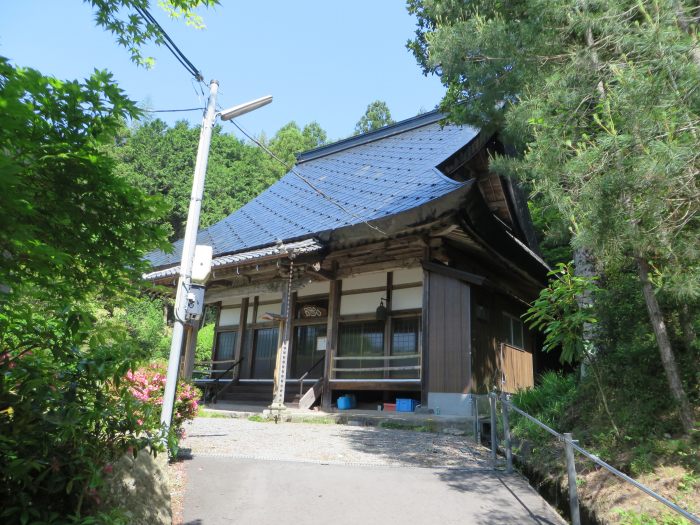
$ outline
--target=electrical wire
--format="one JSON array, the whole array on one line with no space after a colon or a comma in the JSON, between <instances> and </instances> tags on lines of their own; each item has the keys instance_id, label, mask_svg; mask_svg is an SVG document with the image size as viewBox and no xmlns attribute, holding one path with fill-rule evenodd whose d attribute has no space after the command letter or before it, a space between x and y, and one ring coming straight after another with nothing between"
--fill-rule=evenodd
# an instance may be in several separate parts
<instances>
[{"instance_id":1,"label":"electrical wire","mask_svg":"<svg viewBox=\"0 0 700 525\"><path fill-rule=\"evenodd\" d=\"M187 71L195 78L199 81L203 83L203 76L199 70L184 54L177 46L167 33L157 21L145 7L134 5L134 9L149 23L154 26L163 38L163 43Z\"/></svg>"},{"instance_id":2,"label":"electrical wire","mask_svg":"<svg viewBox=\"0 0 700 525\"><path fill-rule=\"evenodd\" d=\"M285 169L293 174L323 198L340 209L349 216L363 223L372 229L385 236L388 234L376 226L371 224L365 219L353 213L346 208L316 186L304 176L299 173L294 166L289 166L273 152L249 133L236 122L233 120L229 120L237 129L275 160L282 165Z\"/></svg>"},{"instance_id":3,"label":"electrical wire","mask_svg":"<svg viewBox=\"0 0 700 525\"><path fill-rule=\"evenodd\" d=\"M206 108L196 107L195 108L175 109L166 109L156 110L146 109L142 109L142 111L150 113L168 113L181 112L200 111L204 111L205 109Z\"/></svg>"}]
</instances>

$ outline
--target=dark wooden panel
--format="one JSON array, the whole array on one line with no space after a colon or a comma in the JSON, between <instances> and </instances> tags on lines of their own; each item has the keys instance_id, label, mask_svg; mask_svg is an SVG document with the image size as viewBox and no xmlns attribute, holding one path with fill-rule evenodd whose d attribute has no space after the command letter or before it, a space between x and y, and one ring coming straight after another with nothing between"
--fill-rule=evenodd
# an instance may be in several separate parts
<instances>
[{"instance_id":1,"label":"dark wooden panel","mask_svg":"<svg viewBox=\"0 0 700 525\"><path fill-rule=\"evenodd\" d=\"M427 391L435 392L468 393L471 385L471 359L470 286L459 280L443 275L430 272L430 286L427 294L429 313L427 323L427 340L428 380Z\"/></svg>"},{"instance_id":2,"label":"dark wooden panel","mask_svg":"<svg viewBox=\"0 0 700 525\"><path fill-rule=\"evenodd\" d=\"M480 287L474 287L473 292L473 328L472 332L473 372L473 380L477 391L483 393L495 387L500 390L503 386L501 382L501 343L505 342L503 323L503 313L505 312L519 319L525 310L525 306L513 299ZM525 327L523 331L525 351L534 357L535 347L535 336ZM521 378L522 385L527 385L532 381Z\"/></svg>"}]
</instances>

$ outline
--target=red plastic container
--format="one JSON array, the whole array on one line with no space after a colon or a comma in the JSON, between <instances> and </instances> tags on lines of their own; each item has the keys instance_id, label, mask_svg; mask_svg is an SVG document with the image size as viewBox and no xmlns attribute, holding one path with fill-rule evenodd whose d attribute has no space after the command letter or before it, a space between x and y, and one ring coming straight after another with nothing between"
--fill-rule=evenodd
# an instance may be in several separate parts
<instances>
[{"instance_id":1,"label":"red plastic container","mask_svg":"<svg viewBox=\"0 0 700 525\"><path fill-rule=\"evenodd\" d=\"M394 403L384 403L383 406L383 410L386 411L390 411L395 412L396 410L396 404Z\"/></svg>"}]
</instances>

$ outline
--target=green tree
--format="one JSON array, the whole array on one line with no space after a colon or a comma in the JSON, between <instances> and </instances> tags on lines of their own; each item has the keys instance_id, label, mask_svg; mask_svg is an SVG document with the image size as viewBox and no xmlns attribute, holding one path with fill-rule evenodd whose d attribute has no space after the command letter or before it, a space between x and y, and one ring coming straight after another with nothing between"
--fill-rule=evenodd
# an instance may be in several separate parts
<instances>
[{"instance_id":1,"label":"green tree","mask_svg":"<svg viewBox=\"0 0 700 525\"><path fill-rule=\"evenodd\" d=\"M376 100L368 105L364 114L357 123L355 127L354 135L356 135L369 132L394 123L395 121L391 118L391 113L385 101Z\"/></svg>"},{"instance_id":2,"label":"green tree","mask_svg":"<svg viewBox=\"0 0 700 525\"><path fill-rule=\"evenodd\" d=\"M140 112L113 81L111 75L100 70L84 81L64 81L13 65L0 56L0 206L5 215L6 227L0 229L0 493L0 520L5 523L121 523L118 510L99 508L99 493L106 467L124 453L158 445L160 429L140 424L136 413L144 409L122 378L146 356L113 313L137 294L144 254L158 247L167 248L165 233L156 220L162 213L161 200L148 196L116 174L113 160L103 150L114 141L124 120L137 118ZM122 45L136 49L154 35L152 25L133 18L133 7L148 5L138 0L95 1L98 24L108 23L112 15L129 16L130 23L111 26ZM204 2L196 0L172 0L164 4L187 17L190 9Z\"/></svg>"},{"instance_id":3,"label":"green tree","mask_svg":"<svg viewBox=\"0 0 700 525\"><path fill-rule=\"evenodd\" d=\"M159 118L124 129L107 150L116 160L116 172L132 185L152 196L162 197L167 208L163 220L168 225L170 241L183 238L200 129L189 125L183 120L170 127ZM257 146L243 142L231 134L224 133L222 126L215 126L213 130L201 218L201 227L207 227L224 218L254 198L286 173L286 169ZM326 134L318 124L313 122L301 129L292 121L280 129L269 142L267 147L289 166L294 163L296 153L317 147L326 141Z\"/></svg>"},{"instance_id":4,"label":"green tree","mask_svg":"<svg viewBox=\"0 0 700 525\"><path fill-rule=\"evenodd\" d=\"M269 142L268 147L278 158L284 162L285 166L273 161L273 169L277 174L277 179L285 174L289 167L295 164L297 154L320 146L326 143L327 139L326 133L317 122L308 123L302 130L295 121L291 121L278 130Z\"/></svg>"},{"instance_id":5,"label":"green tree","mask_svg":"<svg viewBox=\"0 0 700 525\"><path fill-rule=\"evenodd\" d=\"M700 96L695 87L698 82L697 19L690 16L693 5L678 0L590 2L531 0L517 3L425 1L409 0L409 11L418 17L418 31L409 45L425 73L438 73L448 90L442 105L454 121L473 123L485 129L498 129L524 153L520 159L498 159L493 168L523 178L570 222L573 247L591 252L602 265L634 262L670 390L680 409L680 418L687 433L693 428L693 418L676 362L658 294L666 293L697 303L700 292L698 253L700 195L697 148Z\"/></svg>"}]
</instances>

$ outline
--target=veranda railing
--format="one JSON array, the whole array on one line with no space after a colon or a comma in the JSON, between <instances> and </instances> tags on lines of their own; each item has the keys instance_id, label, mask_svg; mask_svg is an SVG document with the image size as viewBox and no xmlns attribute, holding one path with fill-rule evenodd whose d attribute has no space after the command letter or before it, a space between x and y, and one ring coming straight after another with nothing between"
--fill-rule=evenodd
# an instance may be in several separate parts
<instances>
[{"instance_id":1,"label":"veranda railing","mask_svg":"<svg viewBox=\"0 0 700 525\"><path fill-rule=\"evenodd\" d=\"M341 356L331 355L331 372L333 378L338 378L339 373L345 378L351 378L352 376L363 377L362 374L371 373L376 373L377 377L373 379L380 379L383 377L391 377L391 372L401 372L412 371L411 377L407 377L404 379L420 379L422 366L421 359L423 358L419 352L414 354L398 354L389 356L385 355L359 356L351 356L345 355ZM354 366L346 367L338 366L338 362L353 361L361 363L361 366ZM404 361L414 361L415 364L405 365L407 364L397 365L392 364L399 360ZM383 362L381 367L376 365Z\"/></svg>"}]
</instances>

